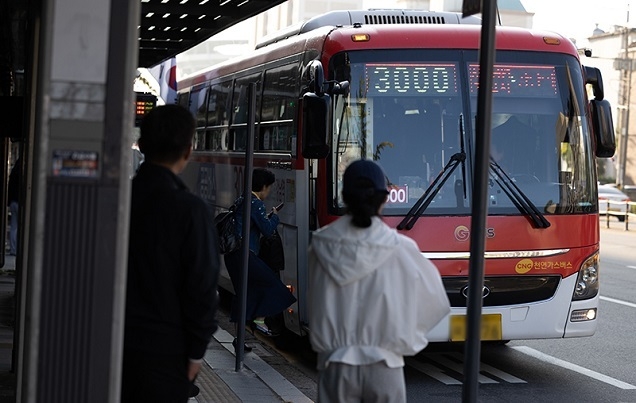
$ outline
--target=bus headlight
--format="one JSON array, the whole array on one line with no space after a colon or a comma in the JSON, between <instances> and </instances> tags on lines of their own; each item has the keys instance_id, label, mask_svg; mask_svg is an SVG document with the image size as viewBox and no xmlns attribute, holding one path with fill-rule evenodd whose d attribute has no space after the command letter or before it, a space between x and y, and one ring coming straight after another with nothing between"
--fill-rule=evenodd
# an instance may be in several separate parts
<instances>
[{"instance_id":1,"label":"bus headlight","mask_svg":"<svg viewBox=\"0 0 636 403\"><path fill-rule=\"evenodd\" d=\"M573 295L573 300L580 300L592 298L598 294L599 284L598 278L599 260L599 256L597 252L595 254L586 259L579 271Z\"/></svg>"}]
</instances>

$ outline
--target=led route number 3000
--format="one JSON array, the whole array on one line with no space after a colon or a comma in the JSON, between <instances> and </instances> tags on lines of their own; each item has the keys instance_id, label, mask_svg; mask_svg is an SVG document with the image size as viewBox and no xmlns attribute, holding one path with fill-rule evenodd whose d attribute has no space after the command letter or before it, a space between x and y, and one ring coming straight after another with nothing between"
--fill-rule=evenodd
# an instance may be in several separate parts
<instances>
[{"instance_id":1,"label":"led route number 3000","mask_svg":"<svg viewBox=\"0 0 636 403\"><path fill-rule=\"evenodd\" d=\"M456 77L456 70L455 65L450 64L366 64L366 73L369 95L426 95L457 94Z\"/></svg>"}]
</instances>

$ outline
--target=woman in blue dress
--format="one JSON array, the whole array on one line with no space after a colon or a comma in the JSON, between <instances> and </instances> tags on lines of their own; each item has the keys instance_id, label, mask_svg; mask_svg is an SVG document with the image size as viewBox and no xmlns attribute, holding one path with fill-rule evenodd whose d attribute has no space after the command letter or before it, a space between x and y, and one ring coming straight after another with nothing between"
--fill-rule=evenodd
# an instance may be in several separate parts
<instances>
[{"instance_id":1,"label":"woman in blue dress","mask_svg":"<svg viewBox=\"0 0 636 403\"><path fill-rule=\"evenodd\" d=\"M294 303L296 299L270 267L258 257L261 236L269 237L273 234L279 223L279 217L274 207L269 215L263 201L269 194L272 186L275 181L275 176L271 171L261 168L255 168L252 177L251 210L247 288L246 320L255 324L256 328L266 334L271 334L264 321L265 317L276 315L284 310ZM238 321L238 307L236 295L240 289L241 279L241 265L242 249L238 250L225 255L225 263L235 291L235 295L232 304L230 319L233 323ZM235 203L237 224L241 233L243 226L243 207L244 197L240 196ZM246 351L252 350L247 346Z\"/></svg>"}]
</instances>

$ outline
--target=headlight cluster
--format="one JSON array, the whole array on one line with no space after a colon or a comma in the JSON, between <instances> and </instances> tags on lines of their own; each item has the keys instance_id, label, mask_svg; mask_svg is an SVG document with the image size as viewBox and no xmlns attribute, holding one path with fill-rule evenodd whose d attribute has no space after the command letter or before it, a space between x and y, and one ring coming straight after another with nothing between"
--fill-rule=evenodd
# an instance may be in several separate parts
<instances>
[{"instance_id":1,"label":"headlight cluster","mask_svg":"<svg viewBox=\"0 0 636 403\"><path fill-rule=\"evenodd\" d=\"M599 286L598 276L599 274L599 254L595 252L595 254L586 259L579 271L573 296L573 300L582 300L592 298L598 294Z\"/></svg>"}]
</instances>

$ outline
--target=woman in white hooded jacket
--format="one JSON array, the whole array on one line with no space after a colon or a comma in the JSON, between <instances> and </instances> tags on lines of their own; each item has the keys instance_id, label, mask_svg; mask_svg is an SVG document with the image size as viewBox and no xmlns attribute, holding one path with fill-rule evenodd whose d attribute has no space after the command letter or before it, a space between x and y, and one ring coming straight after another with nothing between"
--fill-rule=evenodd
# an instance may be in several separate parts
<instances>
[{"instance_id":1,"label":"woman in white hooded jacket","mask_svg":"<svg viewBox=\"0 0 636 403\"><path fill-rule=\"evenodd\" d=\"M414 241L386 225L379 216L388 195L386 177L380 166L369 160L357 160L348 166L343 177L343 198L349 213L314 233L311 244L309 266L310 286L310 340L313 348L318 354L319 385L318 402L406 402L406 391L403 370L405 355L415 355L427 346L427 332L444 318L451 310L438 270L421 252Z\"/></svg>"}]
</instances>

